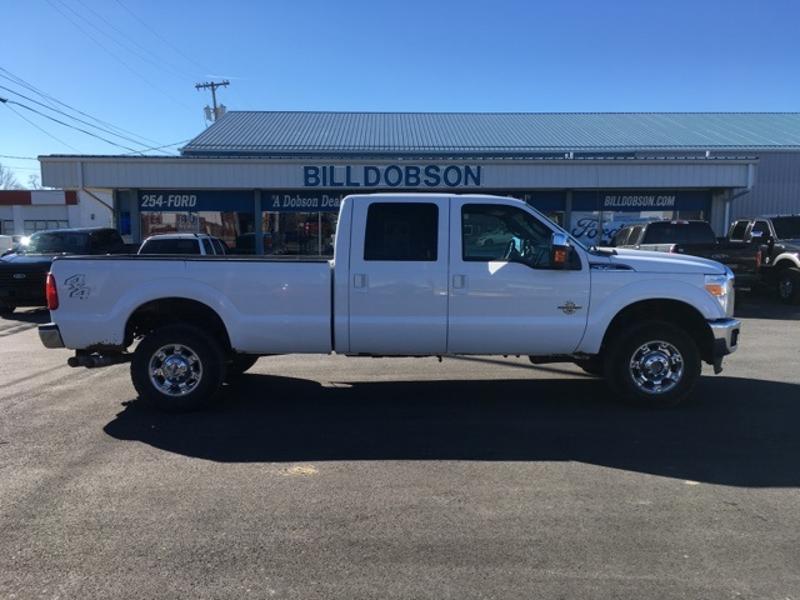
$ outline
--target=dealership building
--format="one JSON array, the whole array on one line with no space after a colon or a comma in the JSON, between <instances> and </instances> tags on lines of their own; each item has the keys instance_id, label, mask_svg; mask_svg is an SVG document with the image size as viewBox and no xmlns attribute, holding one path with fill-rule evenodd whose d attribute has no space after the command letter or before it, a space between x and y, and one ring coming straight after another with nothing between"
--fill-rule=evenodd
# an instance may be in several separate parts
<instances>
[{"instance_id":1,"label":"dealership building","mask_svg":"<svg viewBox=\"0 0 800 600\"><path fill-rule=\"evenodd\" d=\"M400 192L491 193L521 198L588 243L604 243L623 224L652 219L702 219L710 221L719 235L738 216L800 212L800 113L416 113L266 112L230 112L184 146L179 156L40 156L43 184L70 190L110 191L115 225L133 243L151 234L178 231L206 232L219 236L240 252L298 255L330 255L340 199L351 193Z\"/></svg>"}]
</instances>

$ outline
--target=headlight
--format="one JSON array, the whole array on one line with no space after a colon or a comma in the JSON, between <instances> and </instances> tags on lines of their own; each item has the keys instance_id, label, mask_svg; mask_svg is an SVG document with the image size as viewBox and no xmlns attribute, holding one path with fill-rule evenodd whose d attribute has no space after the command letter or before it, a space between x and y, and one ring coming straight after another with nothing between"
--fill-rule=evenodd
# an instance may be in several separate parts
<instances>
[{"instance_id":1,"label":"headlight","mask_svg":"<svg viewBox=\"0 0 800 600\"><path fill-rule=\"evenodd\" d=\"M730 269L726 268L726 273L721 275L706 275L704 285L706 291L718 301L723 311L728 317L733 316L734 306L734 277L733 273Z\"/></svg>"}]
</instances>

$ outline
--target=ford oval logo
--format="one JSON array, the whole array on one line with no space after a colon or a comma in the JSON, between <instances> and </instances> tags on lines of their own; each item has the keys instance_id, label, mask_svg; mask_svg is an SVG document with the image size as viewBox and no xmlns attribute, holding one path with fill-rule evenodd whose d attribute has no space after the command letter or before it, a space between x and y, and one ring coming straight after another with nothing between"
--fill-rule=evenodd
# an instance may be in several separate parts
<instances>
[{"instance_id":1,"label":"ford oval logo","mask_svg":"<svg viewBox=\"0 0 800 600\"><path fill-rule=\"evenodd\" d=\"M13 275L14 280L15 279L24 279L28 276L26 274L22 273L17 273Z\"/></svg>"}]
</instances>

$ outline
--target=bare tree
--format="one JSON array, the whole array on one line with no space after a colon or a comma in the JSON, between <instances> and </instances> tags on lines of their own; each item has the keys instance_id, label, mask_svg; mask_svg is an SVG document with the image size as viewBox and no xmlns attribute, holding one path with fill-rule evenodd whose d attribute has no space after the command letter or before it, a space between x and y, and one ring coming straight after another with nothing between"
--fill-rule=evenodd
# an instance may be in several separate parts
<instances>
[{"instance_id":1,"label":"bare tree","mask_svg":"<svg viewBox=\"0 0 800 600\"><path fill-rule=\"evenodd\" d=\"M20 189L21 187L14 173L9 169L5 167L0 163L0 190Z\"/></svg>"},{"instance_id":2,"label":"bare tree","mask_svg":"<svg viewBox=\"0 0 800 600\"><path fill-rule=\"evenodd\" d=\"M33 190L41 190L42 188L39 175L35 174L30 174L28 177L27 188Z\"/></svg>"}]
</instances>

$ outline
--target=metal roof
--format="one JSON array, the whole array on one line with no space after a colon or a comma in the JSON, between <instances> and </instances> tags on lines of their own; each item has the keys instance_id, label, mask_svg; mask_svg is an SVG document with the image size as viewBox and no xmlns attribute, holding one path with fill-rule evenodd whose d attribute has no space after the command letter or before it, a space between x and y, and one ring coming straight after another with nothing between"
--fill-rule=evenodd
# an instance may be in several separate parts
<instances>
[{"instance_id":1,"label":"metal roof","mask_svg":"<svg viewBox=\"0 0 800 600\"><path fill-rule=\"evenodd\" d=\"M738 150L800 150L800 113L438 113L231 111L191 141L182 151L185 156L216 155L251 155L262 156L382 154L517 156L569 152L608 152Z\"/></svg>"}]
</instances>

